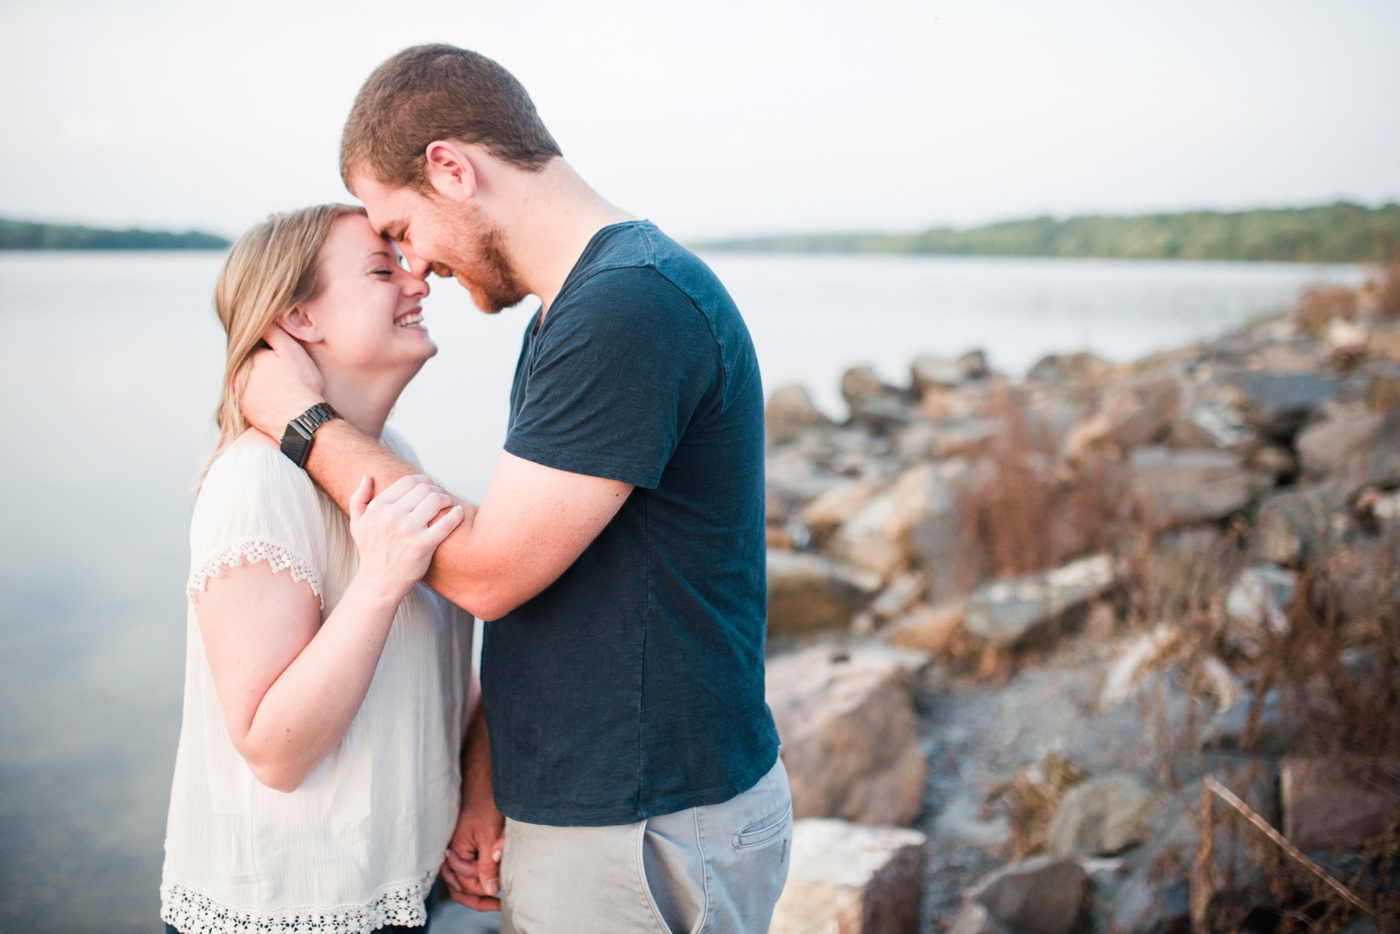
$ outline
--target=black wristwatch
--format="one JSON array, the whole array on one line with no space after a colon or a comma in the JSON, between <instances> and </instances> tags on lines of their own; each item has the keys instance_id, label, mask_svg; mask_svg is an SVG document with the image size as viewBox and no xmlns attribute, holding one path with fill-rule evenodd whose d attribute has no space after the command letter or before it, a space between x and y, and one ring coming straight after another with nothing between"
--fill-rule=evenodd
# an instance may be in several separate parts
<instances>
[{"instance_id":1,"label":"black wristwatch","mask_svg":"<svg viewBox=\"0 0 1400 934\"><path fill-rule=\"evenodd\" d=\"M314 405L299 416L288 423L280 442L280 450L299 467L304 468L310 452L315 432L324 424L340 416L328 403L322 402Z\"/></svg>"}]
</instances>

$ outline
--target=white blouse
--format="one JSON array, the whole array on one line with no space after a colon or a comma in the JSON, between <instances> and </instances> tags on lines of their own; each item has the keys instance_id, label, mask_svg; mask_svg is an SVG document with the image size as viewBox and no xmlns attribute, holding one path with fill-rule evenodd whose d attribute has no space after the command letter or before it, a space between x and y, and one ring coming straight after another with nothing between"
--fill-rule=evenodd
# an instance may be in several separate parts
<instances>
[{"instance_id":1,"label":"white blouse","mask_svg":"<svg viewBox=\"0 0 1400 934\"><path fill-rule=\"evenodd\" d=\"M340 743L294 793L285 793L260 785L230 741L200 634L193 597L226 567L265 562L270 573L288 573L322 598L322 621L342 596L357 567L357 555L346 518L327 495L274 447L249 443L246 438L232 445L209 469L195 507L192 523L183 720L172 787L161 888L161 918L186 934L262 934L268 932L355 934L384 926L425 924L424 902L435 879L459 810L460 750L465 731L473 618L421 584L400 605L364 702ZM386 431L384 442L407 460L413 455L401 440Z\"/></svg>"}]
</instances>

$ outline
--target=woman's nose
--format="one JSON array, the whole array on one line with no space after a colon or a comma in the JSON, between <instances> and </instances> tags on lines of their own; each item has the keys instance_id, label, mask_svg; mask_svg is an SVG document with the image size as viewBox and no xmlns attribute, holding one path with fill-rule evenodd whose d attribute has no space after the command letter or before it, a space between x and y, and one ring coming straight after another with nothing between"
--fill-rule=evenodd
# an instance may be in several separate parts
<instances>
[{"instance_id":1,"label":"woman's nose","mask_svg":"<svg viewBox=\"0 0 1400 934\"><path fill-rule=\"evenodd\" d=\"M411 268L404 270L405 281L401 289L406 296L426 297L431 290L425 274Z\"/></svg>"}]
</instances>

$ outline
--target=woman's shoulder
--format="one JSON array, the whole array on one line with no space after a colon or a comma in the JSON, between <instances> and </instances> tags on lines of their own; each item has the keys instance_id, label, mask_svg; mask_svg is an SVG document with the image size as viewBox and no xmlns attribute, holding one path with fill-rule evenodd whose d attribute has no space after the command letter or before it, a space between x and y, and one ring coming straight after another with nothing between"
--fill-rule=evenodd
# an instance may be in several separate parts
<instances>
[{"instance_id":1,"label":"woman's shoulder","mask_svg":"<svg viewBox=\"0 0 1400 934\"><path fill-rule=\"evenodd\" d=\"M289 500L311 502L316 499L315 486L309 475L281 453L279 444L266 435L251 427L221 451L211 463L200 487L196 508L230 498L283 501Z\"/></svg>"}]
</instances>

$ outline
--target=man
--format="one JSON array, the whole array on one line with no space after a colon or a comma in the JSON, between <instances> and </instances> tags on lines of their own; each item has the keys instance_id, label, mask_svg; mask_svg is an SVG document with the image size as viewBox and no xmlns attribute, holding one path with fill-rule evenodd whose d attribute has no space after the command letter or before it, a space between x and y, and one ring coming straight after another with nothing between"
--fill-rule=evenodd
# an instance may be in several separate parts
<instances>
[{"instance_id":1,"label":"man","mask_svg":"<svg viewBox=\"0 0 1400 934\"><path fill-rule=\"evenodd\" d=\"M398 243L411 269L455 278L489 314L536 294L543 306L528 326L511 393L511 418L504 452L482 503L439 548L427 580L435 589L488 622L481 665L487 730L475 722L464 760L463 809L443 872L457 901L487 908L496 892L501 813L506 817L500 885L505 932L762 931L786 877L792 806L763 689L765 618L762 389L750 337L730 297L706 266L657 230L605 201L568 166L519 82L488 58L447 45L409 48L380 66L358 93L342 142L342 176L377 228ZM367 473L379 489L414 470L340 419L296 418L323 402L318 375L293 340L276 332L255 362L242 403L250 422L276 437L287 432L292 453L342 507Z\"/></svg>"}]
</instances>

